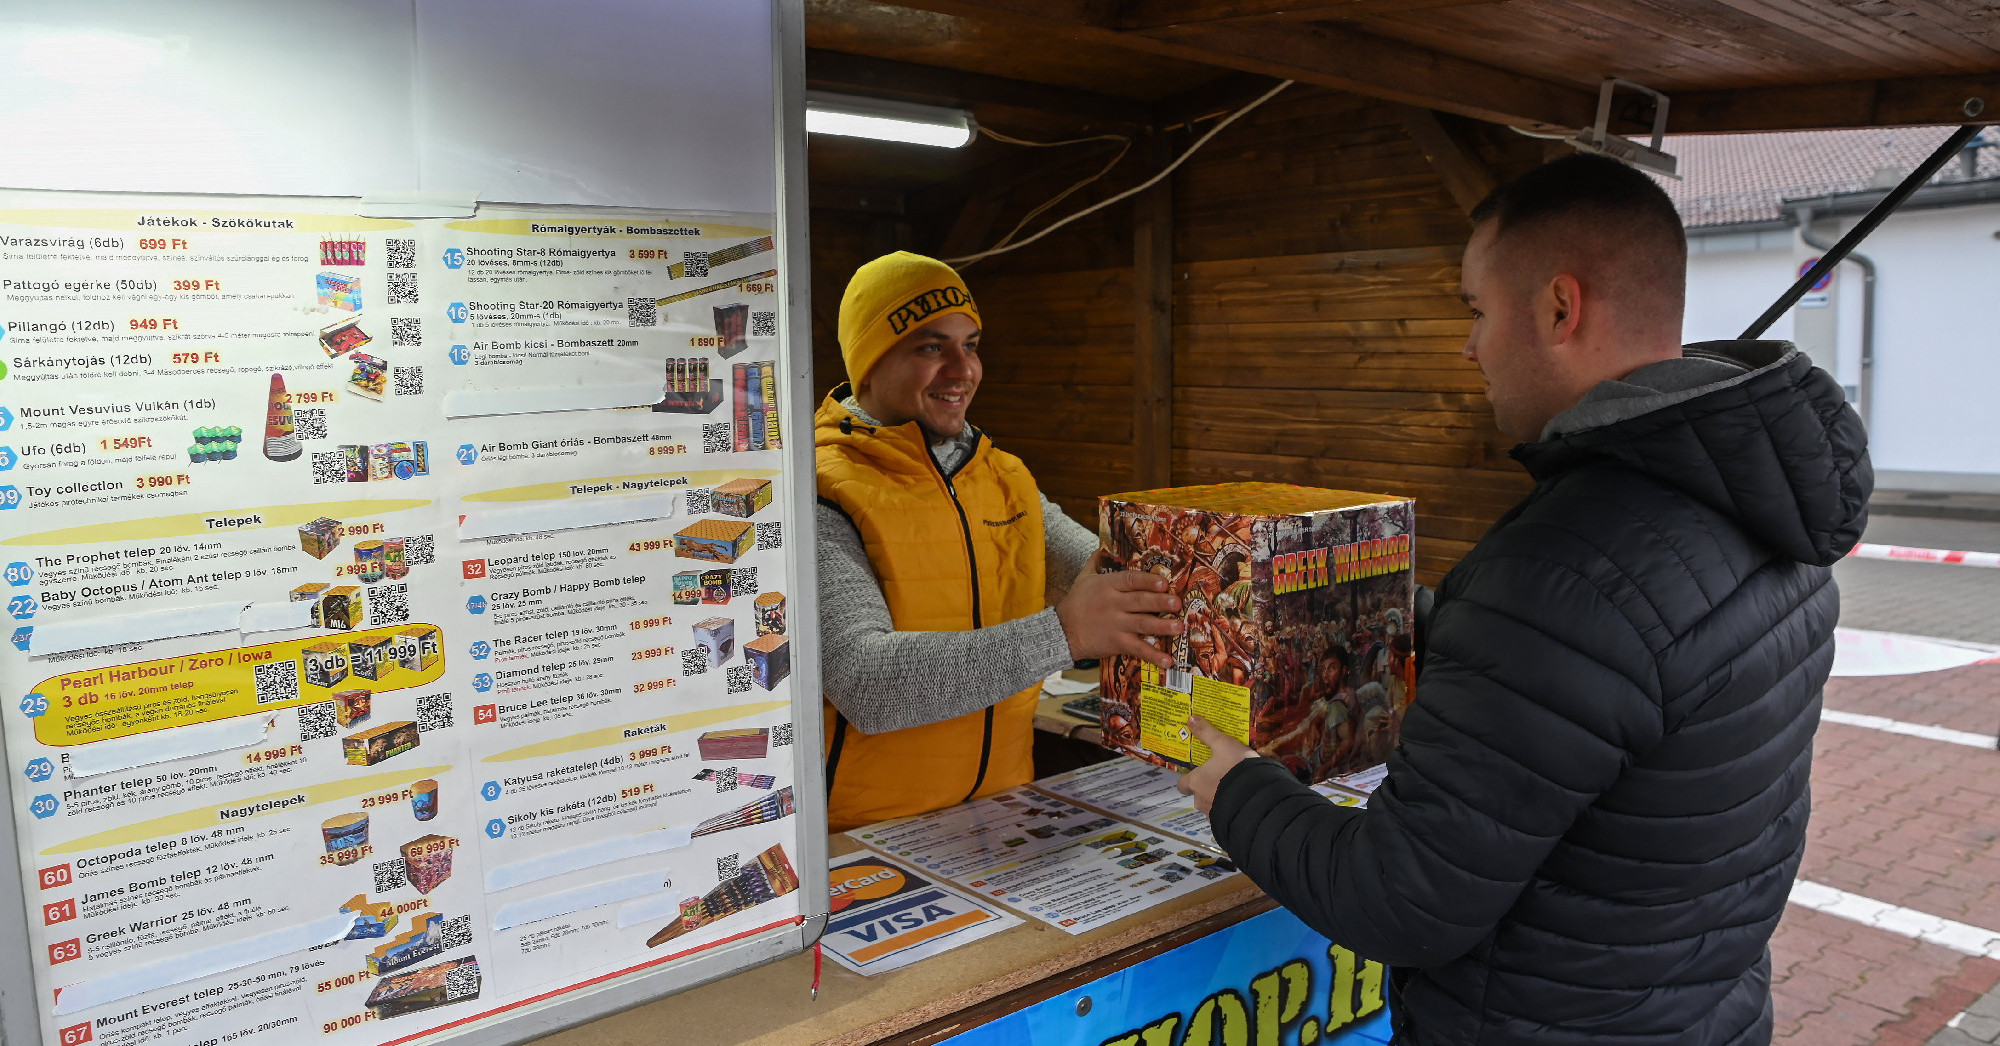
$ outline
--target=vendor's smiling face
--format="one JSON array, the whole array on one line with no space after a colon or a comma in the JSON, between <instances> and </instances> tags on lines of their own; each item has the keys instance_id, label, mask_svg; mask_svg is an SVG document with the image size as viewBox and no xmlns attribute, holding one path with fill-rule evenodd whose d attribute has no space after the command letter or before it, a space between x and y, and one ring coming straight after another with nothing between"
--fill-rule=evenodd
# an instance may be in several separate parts
<instances>
[{"instance_id":1,"label":"vendor's smiling face","mask_svg":"<svg viewBox=\"0 0 2000 1046\"><path fill-rule=\"evenodd\" d=\"M893 426L916 421L932 441L955 437L965 429L967 412L984 372L978 353L981 330L976 320L959 312L933 319L904 335L869 371L856 395L865 409L884 424Z\"/></svg>"}]
</instances>

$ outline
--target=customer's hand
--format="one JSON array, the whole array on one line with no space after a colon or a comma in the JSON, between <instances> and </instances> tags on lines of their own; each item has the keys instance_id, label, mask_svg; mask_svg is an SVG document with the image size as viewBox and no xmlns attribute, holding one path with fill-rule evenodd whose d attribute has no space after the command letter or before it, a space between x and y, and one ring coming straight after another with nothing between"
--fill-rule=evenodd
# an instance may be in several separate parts
<instances>
[{"instance_id":1,"label":"customer's hand","mask_svg":"<svg viewBox=\"0 0 2000 1046\"><path fill-rule=\"evenodd\" d=\"M1211 757L1197 769L1181 777L1177 784L1178 791L1194 798L1195 806L1204 814L1210 813L1219 784L1231 769L1241 762L1257 755L1252 749L1221 731L1198 714L1189 718L1189 727L1194 737L1211 749Z\"/></svg>"},{"instance_id":2,"label":"customer's hand","mask_svg":"<svg viewBox=\"0 0 2000 1046\"><path fill-rule=\"evenodd\" d=\"M1102 549L1093 555L1056 609L1073 660L1096 659L1119 655L1136 657L1167 669L1174 665L1170 655L1146 642L1144 636L1175 636L1184 628L1179 618L1159 616L1178 613L1181 601L1167 592L1168 581L1150 573L1128 570L1098 573L1106 561Z\"/></svg>"}]
</instances>

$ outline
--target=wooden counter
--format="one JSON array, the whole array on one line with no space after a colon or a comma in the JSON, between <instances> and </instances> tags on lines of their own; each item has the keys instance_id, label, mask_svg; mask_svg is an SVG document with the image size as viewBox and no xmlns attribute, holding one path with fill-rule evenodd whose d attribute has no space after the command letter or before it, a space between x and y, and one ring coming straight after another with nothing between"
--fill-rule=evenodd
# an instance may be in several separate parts
<instances>
[{"instance_id":1,"label":"wooden counter","mask_svg":"<svg viewBox=\"0 0 2000 1046\"><path fill-rule=\"evenodd\" d=\"M1270 909L1274 905L1244 877L1238 876L1076 937L1034 920L994 936L901 968L865 978L826 960L818 1001L810 997L812 958L810 951L538 1040L539 1046L657 1046L663 1044L798 1046L809 1044L931 1043ZM862 848L843 835L835 835L829 848L836 857Z\"/></svg>"}]
</instances>

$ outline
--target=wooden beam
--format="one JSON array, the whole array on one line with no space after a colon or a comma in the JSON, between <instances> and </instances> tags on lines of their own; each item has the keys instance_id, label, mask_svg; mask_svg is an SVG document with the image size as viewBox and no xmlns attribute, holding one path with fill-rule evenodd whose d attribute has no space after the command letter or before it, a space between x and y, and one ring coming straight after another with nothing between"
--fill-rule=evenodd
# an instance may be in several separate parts
<instances>
[{"instance_id":1,"label":"wooden beam","mask_svg":"<svg viewBox=\"0 0 2000 1046\"><path fill-rule=\"evenodd\" d=\"M1134 199L1134 342L1133 403L1134 480L1139 490L1172 486L1173 436L1173 322L1172 311L1173 225L1172 178L1167 179ZM1175 154L1169 134L1155 134L1146 143L1149 173L1163 170Z\"/></svg>"},{"instance_id":2,"label":"wooden beam","mask_svg":"<svg viewBox=\"0 0 2000 1046\"><path fill-rule=\"evenodd\" d=\"M1260 22L1339 21L1419 10L1498 3L1504 0L1163 0L1129 0L1120 11L1115 25L1122 30L1143 30L1185 25Z\"/></svg>"},{"instance_id":3,"label":"wooden beam","mask_svg":"<svg viewBox=\"0 0 2000 1046\"><path fill-rule=\"evenodd\" d=\"M1132 133L1149 128L1150 108L1142 102L1015 79L821 49L807 49L807 84L814 89L855 92L939 104L973 106L984 104L1037 111L1106 125L1106 129Z\"/></svg>"},{"instance_id":4,"label":"wooden beam","mask_svg":"<svg viewBox=\"0 0 2000 1046\"><path fill-rule=\"evenodd\" d=\"M1965 108L1969 99L1981 99L1984 120L2000 119L2000 72L1959 76L1855 81L1841 83L1680 92L1672 93L1668 130L1673 133L1708 133L1966 123L1975 121Z\"/></svg>"},{"instance_id":5,"label":"wooden beam","mask_svg":"<svg viewBox=\"0 0 2000 1046\"><path fill-rule=\"evenodd\" d=\"M1596 93L1531 77L1384 37L1333 25L1306 23L1282 25L1224 24L1135 32L1120 31L1106 4L1089 0L892 0L898 6L987 21L1012 23L1081 40L1315 84L1495 122L1572 128L1586 125L1594 118Z\"/></svg>"},{"instance_id":6,"label":"wooden beam","mask_svg":"<svg viewBox=\"0 0 2000 1046\"><path fill-rule=\"evenodd\" d=\"M1456 203L1468 214L1498 186L1498 180L1459 132L1444 125L1435 112L1414 106L1394 105L1394 109L1411 137L1429 160Z\"/></svg>"}]
</instances>

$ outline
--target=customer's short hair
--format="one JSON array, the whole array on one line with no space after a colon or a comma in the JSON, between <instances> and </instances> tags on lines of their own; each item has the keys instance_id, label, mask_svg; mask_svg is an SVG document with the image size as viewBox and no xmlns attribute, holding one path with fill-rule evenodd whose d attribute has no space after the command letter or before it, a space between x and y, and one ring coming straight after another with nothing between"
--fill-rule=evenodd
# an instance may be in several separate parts
<instances>
[{"instance_id":1,"label":"customer's short hair","mask_svg":"<svg viewBox=\"0 0 2000 1046\"><path fill-rule=\"evenodd\" d=\"M1668 196L1651 177L1614 159L1588 154L1575 154L1536 168L1496 188L1470 212L1474 226L1495 222L1495 244L1532 246L1548 275L1568 269L1586 281L1594 279L1637 317L1678 325L1685 298L1687 243L1682 221Z\"/></svg>"}]
</instances>

